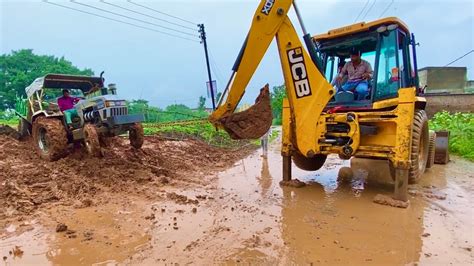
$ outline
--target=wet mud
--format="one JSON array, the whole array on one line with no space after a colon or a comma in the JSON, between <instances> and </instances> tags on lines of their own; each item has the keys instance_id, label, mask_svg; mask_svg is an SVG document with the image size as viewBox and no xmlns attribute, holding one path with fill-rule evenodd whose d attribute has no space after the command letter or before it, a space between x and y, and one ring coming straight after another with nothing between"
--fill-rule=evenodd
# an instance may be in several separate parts
<instances>
[{"instance_id":1,"label":"wet mud","mask_svg":"<svg viewBox=\"0 0 474 266\"><path fill-rule=\"evenodd\" d=\"M31 262L42 264L85 265L128 264L135 265L194 264L202 265L217 264L257 264L286 265L291 264L374 265L437 264L470 265L472 261L472 245L473 211L472 200L474 164L457 157L446 166L434 165L416 185L410 185L409 208L395 208L374 203L373 198L379 194L390 196L393 189L387 165L380 162L360 161L346 161L330 156L322 169L316 172L308 172L294 168L293 175L306 185L302 187L281 186L281 160L277 139L271 146L267 159L261 157L258 150L246 157L243 153L231 163L222 163L220 172L209 173L205 168L198 168L180 177L188 182L176 182L168 175L169 183L152 184L144 183L149 189L147 193L130 193L130 188L122 190L102 201L92 196L93 204L84 203L80 208L63 204L45 204L21 219L4 223L0 241L0 255L5 256L7 265L23 265ZM352 167L351 171L338 180L341 167ZM20 257L9 254L16 246L23 252ZM55 232L59 222L68 226L65 231ZM204 157L207 152L193 153L197 158ZM130 187L138 186L139 181L125 184ZM183 155L176 151L178 157Z\"/></svg>"}]
</instances>

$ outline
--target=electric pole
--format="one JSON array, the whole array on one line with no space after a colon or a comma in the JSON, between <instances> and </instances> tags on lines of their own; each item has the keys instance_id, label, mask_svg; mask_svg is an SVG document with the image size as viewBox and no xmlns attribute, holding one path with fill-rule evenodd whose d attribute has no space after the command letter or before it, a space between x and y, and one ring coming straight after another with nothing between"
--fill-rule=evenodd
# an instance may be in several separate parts
<instances>
[{"instance_id":1,"label":"electric pole","mask_svg":"<svg viewBox=\"0 0 474 266\"><path fill-rule=\"evenodd\" d=\"M212 106L214 111L216 109L215 102L214 90L213 85L210 67L208 51L206 37L205 29L204 24L198 24L199 31L200 35L201 43L203 43L205 52L205 55L207 68L209 83L211 97L212 101Z\"/></svg>"}]
</instances>

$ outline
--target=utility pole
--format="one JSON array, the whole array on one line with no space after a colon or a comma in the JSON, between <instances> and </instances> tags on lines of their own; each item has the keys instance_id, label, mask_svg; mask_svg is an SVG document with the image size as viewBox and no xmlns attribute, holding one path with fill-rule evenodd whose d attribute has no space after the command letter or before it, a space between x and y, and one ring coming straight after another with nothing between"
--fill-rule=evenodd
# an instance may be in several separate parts
<instances>
[{"instance_id":1,"label":"utility pole","mask_svg":"<svg viewBox=\"0 0 474 266\"><path fill-rule=\"evenodd\" d=\"M201 43L205 44L204 45L205 55L207 68L209 83L210 90L212 102L213 111L214 110L216 109L215 102L215 98L213 85L210 67L208 51L206 37L205 29L204 24L198 24L199 31L200 35Z\"/></svg>"}]
</instances>

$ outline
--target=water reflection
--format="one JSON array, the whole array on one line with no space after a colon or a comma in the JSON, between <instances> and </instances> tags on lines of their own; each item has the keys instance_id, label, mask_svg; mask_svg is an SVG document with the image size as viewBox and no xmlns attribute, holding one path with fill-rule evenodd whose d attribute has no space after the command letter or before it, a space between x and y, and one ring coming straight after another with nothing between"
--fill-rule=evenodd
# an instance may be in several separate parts
<instances>
[{"instance_id":1,"label":"water reflection","mask_svg":"<svg viewBox=\"0 0 474 266\"><path fill-rule=\"evenodd\" d=\"M272 177L270 173L268 159L267 157L262 157L262 164L260 174L261 175L257 177L257 180L261 189L260 193L262 197L265 197L269 191L272 185Z\"/></svg>"},{"instance_id":2,"label":"water reflection","mask_svg":"<svg viewBox=\"0 0 474 266\"><path fill-rule=\"evenodd\" d=\"M401 209L383 206L372 203L372 198L379 193L391 193L390 187L378 185L366 180L370 172L370 167L363 169L352 169L360 172L349 182L337 182L337 173L340 167L347 164L331 158L324 174L311 174L294 168L294 176L310 183L305 187L296 189L286 187L282 187L281 233L287 249L286 260L290 263L304 264L315 263L346 264L403 264L419 261L422 244L423 220L423 212L426 202L414 199L409 209Z\"/></svg>"}]
</instances>

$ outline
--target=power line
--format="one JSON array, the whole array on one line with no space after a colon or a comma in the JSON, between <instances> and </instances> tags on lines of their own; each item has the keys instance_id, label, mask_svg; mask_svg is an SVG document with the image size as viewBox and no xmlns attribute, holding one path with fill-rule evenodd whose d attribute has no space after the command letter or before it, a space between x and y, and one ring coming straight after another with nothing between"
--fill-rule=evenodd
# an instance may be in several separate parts
<instances>
[{"instance_id":1,"label":"power line","mask_svg":"<svg viewBox=\"0 0 474 266\"><path fill-rule=\"evenodd\" d=\"M471 50L465 54L460 57L459 57L451 62L443 66L446 67L456 62L470 54L474 52L474 48L473 50Z\"/></svg>"},{"instance_id":2,"label":"power line","mask_svg":"<svg viewBox=\"0 0 474 266\"><path fill-rule=\"evenodd\" d=\"M102 0L99 1L101 2L108 5L113 6L120 9L128 11L134 13L151 18L157 20L165 22L173 25L187 29L194 31L196 31L196 29L176 23L163 19L148 15L148 14L143 13L127 8L111 3Z\"/></svg>"},{"instance_id":3,"label":"power line","mask_svg":"<svg viewBox=\"0 0 474 266\"><path fill-rule=\"evenodd\" d=\"M101 11L107 13L126 18L132 20L151 25L166 29L168 30L177 32L183 34L195 37L199 37L200 36L196 35L186 32L178 30L164 26L146 21L128 16L110 11L100 8L90 5L83 3L78 2L74 0L70 0L72 3L84 6Z\"/></svg>"},{"instance_id":4,"label":"power line","mask_svg":"<svg viewBox=\"0 0 474 266\"><path fill-rule=\"evenodd\" d=\"M366 12L363 18L361 19L364 20L365 18L372 9L375 4L377 0L374 0L374 1L367 11Z\"/></svg>"},{"instance_id":5,"label":"power line","mask_svg":"<svg viewBox=\"0 0 474 266\"><path fill-rule=\"evenodd\" d=\"M214 58L213 54L209 51L209 53L212 65L211 63L211 65L213 68L214 73L216 74L217 78L222 85L222 73L219 67L219 66Z\"/></svg>"},{"instance_id":6,"label":"power line","mask_svg":"<svg viewBox=\"0 0 474 266\"><path fill-rule=\"evenodd\" d=\"M367 0L364 6L358 15L355 19L354 22L356 22L359 18L367 6L370 1L371 0Z\"/></svg>"},{"instance_id":7,"label":"power line","mask_svg":"<svg viewBox=\"0 0 474 266\"><path fill-rule=\"evenodd\" d=\"M130 3L155 12L169 17L174 18L181 21L194 25L197 25L197 23L192 22L188 20L163 12L149 7L144 5L133 2L130 0L126 0Z\"/></svg>"},{"instance_id":8,"label":"power line","mask_svg":"<svg viewBox=\"0 0 474 266\"><path fill-rule=\"evenodd\" d=\"M124 24L143 29L170 36L194 42L199 42L199 41L181 36L169 33L139 25L120 20L104 16L90 12L70 7L47 1L49 0L43 0L43 2L49 4L61 7L67 9L86 14L94 16L113 21Z\"/></svg>"},{"instance_id":9,"label":"power line","mask_svg":"<svg viewBox=\"0 0 474 266\"><path fill-rule=\"evenodd\" d=\"M386 13L394 2L394 0L391 0L391 1L381 14L379 17L380 18Z\"/></svg>"}]
</instances>

